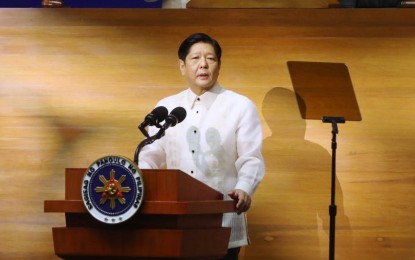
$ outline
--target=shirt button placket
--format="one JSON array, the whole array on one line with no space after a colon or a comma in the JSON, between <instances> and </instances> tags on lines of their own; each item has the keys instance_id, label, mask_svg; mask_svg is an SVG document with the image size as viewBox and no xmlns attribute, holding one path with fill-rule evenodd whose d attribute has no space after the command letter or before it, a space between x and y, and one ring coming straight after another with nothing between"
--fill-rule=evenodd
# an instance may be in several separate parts
<instances>
[{"instance_id":1,"label":"shirt button placket","mask_svg":"<svg viewBox=\"0 0 415 260\"><path fill-rule=\"evenodd\" d=\"M200 101L200 98L198 96L196 100L199 101ZM196 110L196 113L199 114L199 110Z\"/></svg>"},{"instance_id":2,"label":"shirt button placket","mask_svg":"<svg viewBox=\"0 0 415 260\"><path fill-rule=\"evenodd\" d=\"M200 102L200 97L197 97L196 99L196 103ZM199 110L197 109L195 110L196 114L199 114ZM192 154L195 154L195 150L193 149L191 150ZM190 173L193 174L195 173L194 170L191 170ZM192 131L195 133L193 134L197 134L197 130Z\"/></svg>"}]
</instances>

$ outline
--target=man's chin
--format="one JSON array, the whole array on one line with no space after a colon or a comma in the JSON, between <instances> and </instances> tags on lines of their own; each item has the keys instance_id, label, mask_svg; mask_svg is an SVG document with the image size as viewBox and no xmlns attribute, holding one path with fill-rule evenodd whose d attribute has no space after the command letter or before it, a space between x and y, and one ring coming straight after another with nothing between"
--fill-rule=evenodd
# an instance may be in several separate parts
<instances>
[{"instance_id":1,"label":"man's chin","mask_svg":"<svg viewBox=\"0 0 415 260\"><path fill-rule=\"evenodd\" d=\"M205 89L209 89L213 87L214 85L214 83L212 81L208 80L198 80L196 83L196 85L200 88Z\"/></svg>"}]
</instances>

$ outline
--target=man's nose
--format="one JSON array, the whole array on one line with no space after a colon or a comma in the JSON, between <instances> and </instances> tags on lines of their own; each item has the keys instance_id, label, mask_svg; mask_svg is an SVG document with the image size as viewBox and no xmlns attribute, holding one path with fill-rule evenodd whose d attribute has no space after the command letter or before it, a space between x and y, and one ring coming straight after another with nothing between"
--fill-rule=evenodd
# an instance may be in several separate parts
<instances>
[{"instance_id":1,"label":"man's nose","mask_svg":"<svg viewBox=\"0 0 415 260\"><path fill-rule=\"evenodd\" d=\"M208 63L206 58L202 58L201 60L200 58L200 62L199 67L202 68L207 68L208 67Z\"/></svg>"}]
</instances>

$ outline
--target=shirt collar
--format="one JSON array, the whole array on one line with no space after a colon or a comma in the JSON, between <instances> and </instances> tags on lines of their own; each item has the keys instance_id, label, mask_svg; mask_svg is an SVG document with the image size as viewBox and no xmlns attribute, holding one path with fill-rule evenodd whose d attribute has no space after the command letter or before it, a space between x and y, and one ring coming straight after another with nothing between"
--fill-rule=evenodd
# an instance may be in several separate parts
<instances>
[{"instance_id":1,"label":"shirt collar","mask_svg":"<svg viewBox=\"0 0 415 260\"><path fill-rule=\"evenodd\" d=\"M215 100L216 98L222 90L223 88L218 84L220 83L216 83L210 90L206 92L199 96L189 89L188 90L188 98L189 106L191 109L195 106L196 102L199 102L207 108L209 108Z\"/></svg>"}]
</instances>

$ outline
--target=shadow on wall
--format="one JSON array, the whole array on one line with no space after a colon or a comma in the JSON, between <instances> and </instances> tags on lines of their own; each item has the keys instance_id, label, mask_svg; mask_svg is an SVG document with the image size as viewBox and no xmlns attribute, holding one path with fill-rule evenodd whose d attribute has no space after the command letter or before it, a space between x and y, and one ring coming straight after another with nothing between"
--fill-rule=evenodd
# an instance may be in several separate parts
<instances>
[{"instance_id":1,"label":"shadow on wall","mask_svg":"<svg viewBox=\"0 0 415 260\"><path fill-rule=\"evenodd\" d=\"M330 202L331 172L331 155L321 146L304 139L306 128L306 121L301 118L294 92L284 88L273 88L266 94L262 107L262 113L273 134L264 140L263 152L266 164L266 175L255 195L253 205L248 215L249 230L252 244L245 249L245 259L327 259L329 240L329 219L328 206ZM344 214L342 188L336 179L336 204L338 208L338 213L336 219L338 230L347 233L342 239L351 240L349 219ZM343 250L351 250L350 243L339 240L338 244L348 244L345 248L336 248L336 252Z\"/></svg>"}]
</instances>

